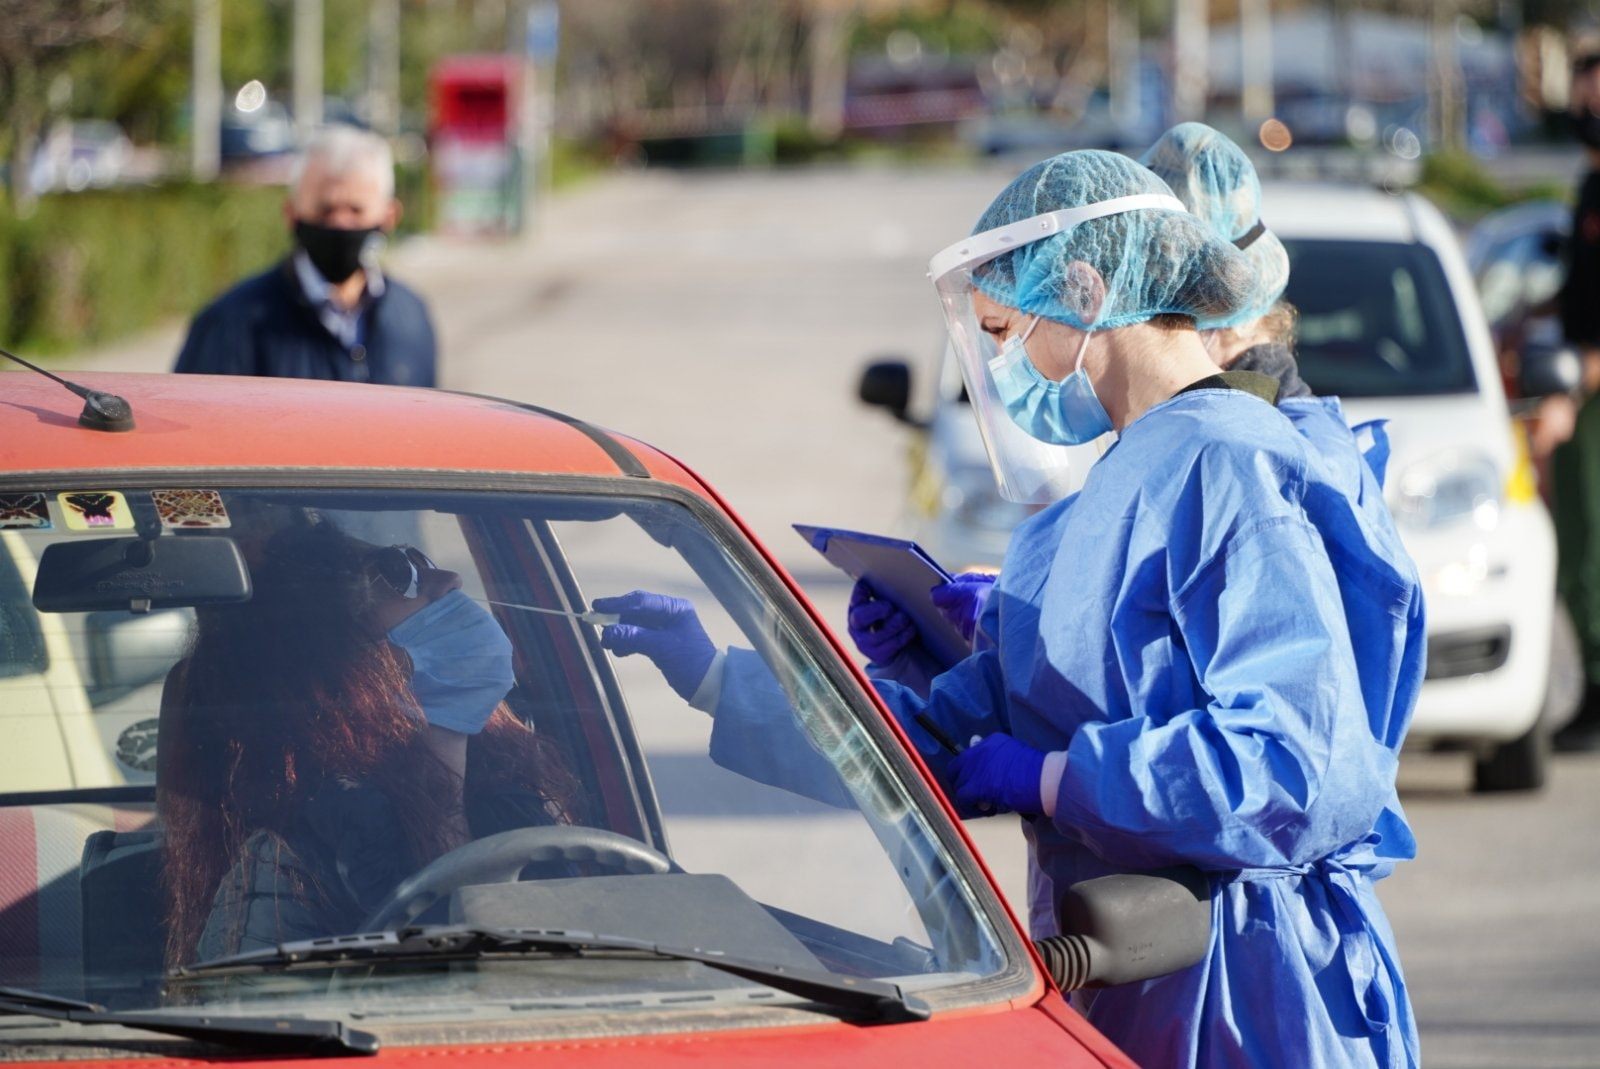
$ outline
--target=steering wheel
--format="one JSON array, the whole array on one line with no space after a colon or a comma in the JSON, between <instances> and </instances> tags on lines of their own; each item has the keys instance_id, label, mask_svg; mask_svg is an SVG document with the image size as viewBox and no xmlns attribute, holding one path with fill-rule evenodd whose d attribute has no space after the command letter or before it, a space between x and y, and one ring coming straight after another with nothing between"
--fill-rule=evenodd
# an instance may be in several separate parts
<instances>
[{"instance_id":1,"label":"steering wheel","mask_svg":"<svg viewBox=\"0 0 1600 1069\"><path fill-rule=\"evenodd\" d=\"M476 840L440 856L401 882L367 917L358 930L366 932L392 930L410 923L439 899L466 885L514 882L524 867L534 863L561 861L593 863L628 874L664 874L678 869L668 857L643 842L606 829L575 825L554 825L517 828Z\"/></svg>"}]
</instances>

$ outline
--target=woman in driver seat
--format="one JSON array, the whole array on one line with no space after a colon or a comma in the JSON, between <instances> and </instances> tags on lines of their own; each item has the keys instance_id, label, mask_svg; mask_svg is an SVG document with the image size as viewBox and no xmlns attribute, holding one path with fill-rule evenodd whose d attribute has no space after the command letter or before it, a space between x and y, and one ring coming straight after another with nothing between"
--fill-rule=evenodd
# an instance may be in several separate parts
<instances>
[{"instance_id":1,"label":"woman in driver seat","mask_svg":"<svg viewBox=\"0 0 1600 1069\"><path fill-rule=\"evenodd\" d=\"M378 547L350 538L325 521L277 533L252 568L254 593L249 602L200 610L194 650L172 671L163 698L157 806L164 827L168 962L174 965L311 937L351 932L400 880L432 860L478 837L519 827L573 822L577 782L550 746L528 729L502 702L514 684L511 644L491 614L460 592L460 579L411 547Z\"/></svg>"}]
</instances>

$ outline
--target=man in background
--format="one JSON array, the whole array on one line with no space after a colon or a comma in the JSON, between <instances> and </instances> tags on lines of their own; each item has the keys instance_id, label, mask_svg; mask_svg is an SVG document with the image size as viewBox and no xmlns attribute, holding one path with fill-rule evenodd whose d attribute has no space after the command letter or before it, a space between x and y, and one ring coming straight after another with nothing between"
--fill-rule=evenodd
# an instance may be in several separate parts
<instances>
[{"instance_id":1,"label":"man in background","mask_svg":"<svg viewBox=\"0 0 1600 1069\"><path fill-rule=\"evenodd\" d=\"M394 164L388 144L376 134L337 124L315 134L296 163L284 211L295 245L286 260L230 289L195 317L177 361L176 372L306 378L432 387L436 381L435 337L427 309L417 294L381 272L376 257L400 218L401 205L394 195Z\"/></svg>"},{"instance_id":2,"label":"man in background","mask_svg":"<svg viewBox=\"0 0 1600 1069\"><path fill-rule=\"evenodd\" d=\"M1550 462L1552 501L1558 548L1558 588L1570 612L1582 647L1587 685L1585 699L1575 719L1558 732L1554 741L1557 751L1600 750L1600 398L1600 251L1600 50L1581 51L1574 62L1570 110L1574 134L1585 149L1587 170L1581 181L1568 244L1567 274L1558 299L1564 338L1582 357L1584 402L1572 421L1571 437L1553 449Z\"/></svg>"}]
</instances>

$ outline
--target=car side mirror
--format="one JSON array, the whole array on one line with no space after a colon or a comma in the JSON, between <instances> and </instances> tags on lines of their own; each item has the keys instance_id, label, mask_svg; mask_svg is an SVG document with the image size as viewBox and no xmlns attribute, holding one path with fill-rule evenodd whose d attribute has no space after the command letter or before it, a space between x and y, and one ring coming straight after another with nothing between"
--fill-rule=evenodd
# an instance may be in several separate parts
<instances>
[{"instance_id":1,"label":"car side mirror","mask_svg":"<svg viewBox=\"0 0 1600 1069\"><path fill-rule=\"evenodd\" d=\"M1577 392L1582 382L1582 360L1572 348L1565 346L1527 347L1520 355L1518 383L1521 396L1530 399Z\"/></svg>"},{"instance_id":2,"label":"car side mirror","mask_svg":"<svg viewBox=\"0 0 1600 1069\"><path fill-rule=\"evenodd\" d=\"M91 612L84 618L84 634L89 672L88 694L91 704L98 705L114 700L148 684L162 680L187 650L193 618L190 610L160 610L144 614L130 614L118 611Z\"/></svg>"},{"instance_id":3,"label":"car side mirror","mask_svg":"<svg viewBox=\"0 0 1600 1069\"><path fill-rule=\"evenodd\" d=\"M1113 875L1073 884L1056 903L1060 934L1035 943L1051 976L1063 991L1116 985L1157 977L1194 965L1205 957L1211 938L1212 891L1208 877L1192 867L1182 866L1150 872Z\"/></svg>"},{"instance_id":4,"label":"car side mirror","mask_svg":"<svg viewBox=\"0 0 1600 1069\"><path fill-rule=\"evenodd\" d=\"M921 422L909 414L912 385L912 373L908 362L903 359L888 359L871 363L863 370L858 389L858 398L866 404L887 409L897 421L920 427Z\"/></svg>"}]
</instances>

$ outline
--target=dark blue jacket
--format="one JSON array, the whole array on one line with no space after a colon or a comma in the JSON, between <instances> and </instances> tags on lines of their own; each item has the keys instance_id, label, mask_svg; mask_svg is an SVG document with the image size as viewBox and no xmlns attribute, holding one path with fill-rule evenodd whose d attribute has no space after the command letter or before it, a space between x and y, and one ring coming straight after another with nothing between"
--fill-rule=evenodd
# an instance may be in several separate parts
<instances>
[{"instance_id":1,"label":"dark blue jacket","mask_svg":"<svg viewBox=\"0 0 1600 1069\"><path fill-rule=\"evenodd\" d=\"M366 312L363 343L346 349L323 325L294 277L292 262L286 261L235 286L195 316L175 367L176 372L287 377L419 386L435 386L436 338L425 306L416 293L386 275L384 291Z\"/></svg>"}]
</instances>

